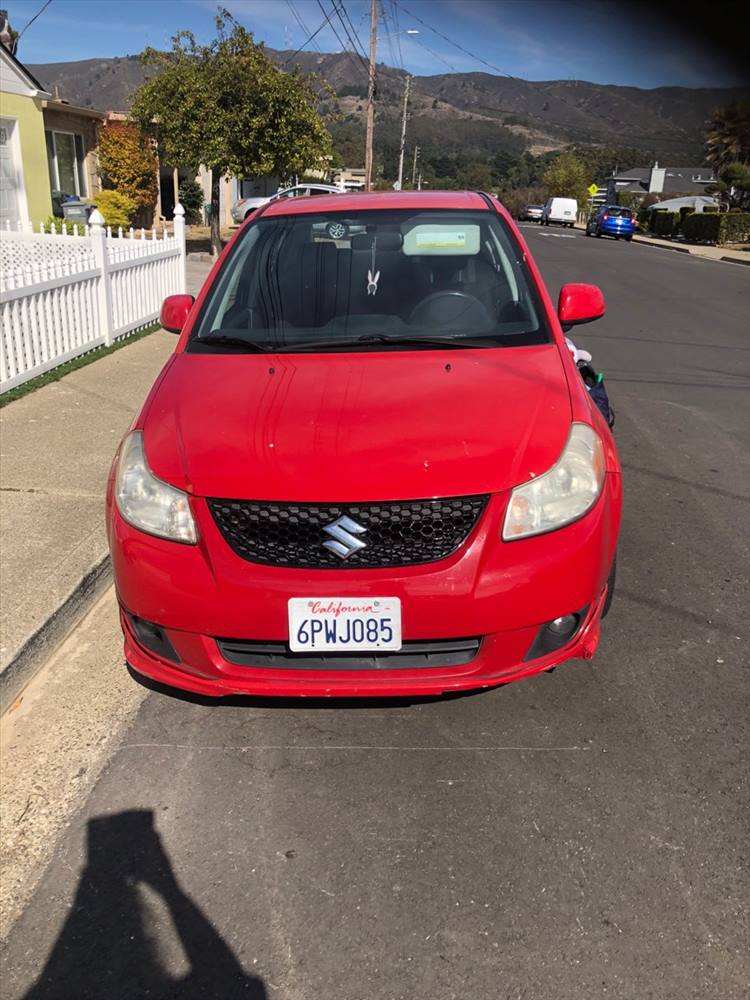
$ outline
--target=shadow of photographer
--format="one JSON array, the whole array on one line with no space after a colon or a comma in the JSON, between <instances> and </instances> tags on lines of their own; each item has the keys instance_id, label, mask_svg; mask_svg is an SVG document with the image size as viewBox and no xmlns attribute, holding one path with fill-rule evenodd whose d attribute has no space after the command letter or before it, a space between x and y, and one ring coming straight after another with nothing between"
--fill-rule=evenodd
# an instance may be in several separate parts
<instances>
[{"instance_id":1,"label":"shadow of photographer","mask_svg":"<svg viewBox=\"0 0 750 1000\"><path fill-rule=\"evenodd\" d=\"M81 874L71 910L37 981L25 995L24 1000L126 1000L147 997L151 1000L234 1000L268 1000L262 980L246 974L230 948L191 899L181 890L154 824L152 810L134 810L88 820L87 863ZM179 939L179 948L169 947L169 938ZM174 934L164 934L168 920L174 929Z\"/></svg>"}]
</instances>

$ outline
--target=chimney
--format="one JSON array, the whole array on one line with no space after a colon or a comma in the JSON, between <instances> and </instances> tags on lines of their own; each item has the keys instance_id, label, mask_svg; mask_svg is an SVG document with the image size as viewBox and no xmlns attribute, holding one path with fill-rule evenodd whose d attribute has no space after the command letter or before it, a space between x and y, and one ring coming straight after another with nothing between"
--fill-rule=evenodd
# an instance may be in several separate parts
<instances>
[{"instance_id":1,"label":"chimney","mask_svg":"<svg viewBox=\"0 0 750 1000\"><path fill-rule=\"evenodd\" d=\"M0 8L0 42L12 55L16 56L18 41L18 33L11 28L7 10Z\"/></svg>"},{"instance_id":2,"label":"chimney","mask_svg":"<svg viewBox=\"0 0 750 1000\"><path fill-rule=\"evenodd\" d=\"M648 193L654 193L661 194L664 190L664 184L666 171L666 167L659 167L658 161L655 161L650 173Z\"/></svg>"}]
</instances>

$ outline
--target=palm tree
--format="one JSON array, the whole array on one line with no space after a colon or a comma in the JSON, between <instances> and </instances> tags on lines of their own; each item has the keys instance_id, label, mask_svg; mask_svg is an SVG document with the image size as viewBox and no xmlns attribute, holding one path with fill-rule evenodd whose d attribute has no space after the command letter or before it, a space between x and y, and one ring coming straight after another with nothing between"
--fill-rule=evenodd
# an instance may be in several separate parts
<instances>
[{"instance_id":1,"label":"palm tree","mask_svg":"<svg viewBox=\"0 0 750 1000\"><path fill-rule=\"evenodd\" d=\"M706 135L706 147L707 159L717 174L732 163L750 164L750 100L741 100L716 109L708 123Z\"/></svg>"}]
</instances>

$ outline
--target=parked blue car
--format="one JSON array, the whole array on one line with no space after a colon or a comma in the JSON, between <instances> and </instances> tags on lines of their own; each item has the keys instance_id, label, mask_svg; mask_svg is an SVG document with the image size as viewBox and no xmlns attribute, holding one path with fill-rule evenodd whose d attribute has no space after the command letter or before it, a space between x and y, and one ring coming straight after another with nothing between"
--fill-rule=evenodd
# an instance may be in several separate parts
<instances>
[{"instance_id":1,"label":"parked blue car","mask_svg":"<svg viewBox=\"0 0 750 1000\"><path fill-rule=\"evenodd\" d=\"M627 242L631 240L636 227L633 210L617 205L603 206L587 220L586 236L594 235L598 237L605 235L612 236L616 239L624 238Z\"/></svg>"}]
</instances>

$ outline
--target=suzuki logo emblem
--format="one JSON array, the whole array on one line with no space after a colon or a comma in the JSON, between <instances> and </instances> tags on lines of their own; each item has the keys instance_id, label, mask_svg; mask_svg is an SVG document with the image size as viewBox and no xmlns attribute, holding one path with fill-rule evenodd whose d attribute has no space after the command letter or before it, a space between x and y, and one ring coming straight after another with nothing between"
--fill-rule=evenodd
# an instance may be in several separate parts
<instances>
[{"instance_id":1,"label":"suzuki logo emblem","mask_svg":"<svg viewBox=\"0 0 750 1000\"><path fill-rule=\"evenodd\" d=\"M323 529L332 538L323 542L323 547L336 554L342 559L346 559L355 552L366 547L366 543L354 536L364 534L368 530L347 516L343 515L333 522L327 525Z\"/></svg>"}]
</instances>

